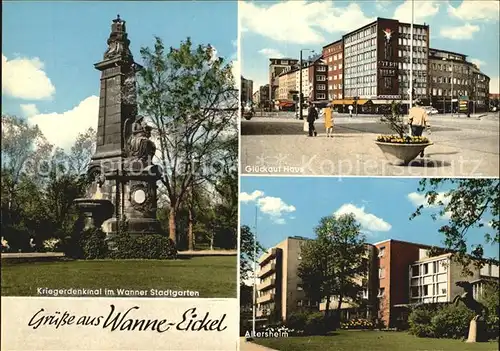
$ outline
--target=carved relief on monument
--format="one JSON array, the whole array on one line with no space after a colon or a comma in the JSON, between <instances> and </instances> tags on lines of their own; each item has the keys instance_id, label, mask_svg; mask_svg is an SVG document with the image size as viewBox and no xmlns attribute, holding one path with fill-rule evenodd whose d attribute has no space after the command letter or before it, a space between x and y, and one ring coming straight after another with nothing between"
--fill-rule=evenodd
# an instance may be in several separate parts
<instances>
[{"instance_id":1,"label":"carved relief on monument","mask_svg":"<svg viewBox=\"0 0 500 351\"><path fill-rule=\"evenodd\" d=\"M117 19L113 20L112 28L110 36L108 40L107 39L108 48L104 54L104 58L107 59L113 58L117 56L127 56L132 57L132 55L129 48L130 42L127 37L125 26L125 21L121 20L120 16L118 14Z\"/></svg>"},{"instance_id":2,"label":"carved relief on monument","mask_svg":"<svg viewBox=\"0 0 500 351\"><path fill-rule=\"evenodd\" d=\"M129 200L135 210L139 211L146 215L152 214L156 209L156 199L155 192L152 186L157 186L154 184L150 184L147 182L134 182L130 187L129 196Z\"/></svg>"}]
</instances>

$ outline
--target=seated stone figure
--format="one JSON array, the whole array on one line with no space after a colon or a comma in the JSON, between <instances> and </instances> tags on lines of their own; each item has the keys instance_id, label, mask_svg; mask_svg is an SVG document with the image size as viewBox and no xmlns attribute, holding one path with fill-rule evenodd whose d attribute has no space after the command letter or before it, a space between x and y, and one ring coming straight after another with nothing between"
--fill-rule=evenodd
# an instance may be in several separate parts
<instances>
[{"instance_id":1,"label":"seated stone figure","mask_svg":"<svg viewBox=\"0 0 500 351\"><path fill-rule=\"evenodd\" d=\"M144 166L151 165L152 163L152 159L154 156L156 151L156 147L154 143L150 140L152 128L145 124L143 116L138 116L132 125L132 129L128 147L129 151L129 157L133 159L140 160Z\"/></svg>"}]
</instances>

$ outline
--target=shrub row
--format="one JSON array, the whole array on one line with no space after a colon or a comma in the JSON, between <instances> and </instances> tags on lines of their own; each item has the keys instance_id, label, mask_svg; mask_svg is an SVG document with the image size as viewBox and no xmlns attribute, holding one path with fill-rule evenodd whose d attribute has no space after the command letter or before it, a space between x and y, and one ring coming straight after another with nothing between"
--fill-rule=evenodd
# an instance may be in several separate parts
<instances>
[{"instance_id":1,"label":"shrub row","mask_svg":"<svg viewBox=\"0 0 500 351\"><path fill-rule=\"evenodd\" d=\"M290 315L287 320L286 327L292 329L296 331L301 332L306 335L324 335L329 331L334 329L334 323L332 317L325 317L323 313L319 312L298 312Z\"/></svg>"},{"instance_id":2,"label":"shrub row","mask_svg":"<svg viewBox=\"0 0 500 351\"><path fill-rule=\"evenodd\" d=\"M93 228L94 229L85 230L70 237L65 238L63 242L63 250L67 257L78 259L87 259L87 260L108 258L117 259L171 259L176 257L177 252L175 246L171 240L164 235L156 234L149 234L134 236L124 233L118 235L114 240L114 245L117 249L109 250L105 234L101 229Z\"/></svg>"}]
</instances>

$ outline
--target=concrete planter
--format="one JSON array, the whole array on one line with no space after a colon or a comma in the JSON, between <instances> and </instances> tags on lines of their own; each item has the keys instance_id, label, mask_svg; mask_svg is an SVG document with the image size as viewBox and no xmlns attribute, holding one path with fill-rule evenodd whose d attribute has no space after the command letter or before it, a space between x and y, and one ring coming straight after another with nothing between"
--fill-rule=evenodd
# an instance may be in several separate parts
<instances>
[{"instance_id":1,"label":"concrete planter","mask_svg":"<svg viewBox=\"0 0 500 351\"><path fill-rule=\"evenodd\" d=\"M416 158L426 147L431 145L434 143L410 144L396 143L392 143L382 142L376 141L376 143L382 151L387 160L393 164L397 164L397 163L406 165Z\"/></svg>"}]
</instances>

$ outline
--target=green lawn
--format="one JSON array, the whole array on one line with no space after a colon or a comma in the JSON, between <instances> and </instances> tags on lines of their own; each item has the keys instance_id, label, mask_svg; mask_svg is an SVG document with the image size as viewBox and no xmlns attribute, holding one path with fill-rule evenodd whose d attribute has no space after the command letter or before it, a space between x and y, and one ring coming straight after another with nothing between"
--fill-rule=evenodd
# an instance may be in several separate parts
<instances>
[{"instance_id":1,"label":"green lawn","mask_svg":"<svg viewBox=\"0 0 500 351\"><path fill-rule=\"evenodd\" d=\"M422 338L418 338L403 332L356 331L339 331L327 336L300 337L257 339L254 342L273 349L291 351L310 351L314 350L329 351L360 351L364 350L377 351L418 351L473 351L477 350L492 351L498 350L498 343L494 342L469 344L459 340Z\"/></svg>"},{"instance_id":2,"label":"green lawn","mask_svg":"<svg viewBox=\"0 0 500 351\"><path fill-rule=\"evenodd\" d=\"M129 289L190 290L199 292L199 297L206 298L237 298L237 256L214 256L212 257L194 257L189 259L169 260L101 260L85 261L81 260L69 261L17 263L6 260L2 260L1 288L2 296L37 296L37 288L45 287L50 288L81 288L96 289L100 288L117 289Z\"/></svg>"}]
</instances>

